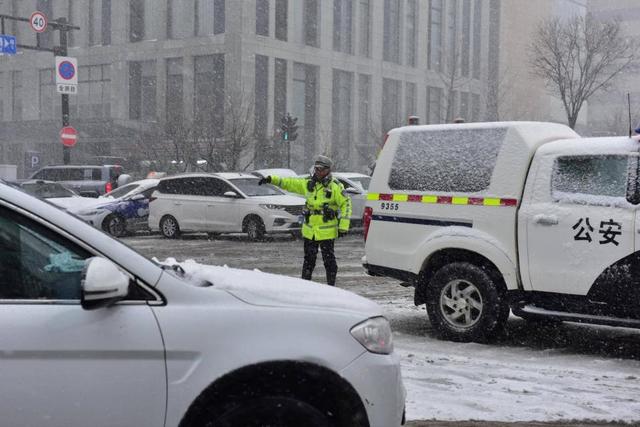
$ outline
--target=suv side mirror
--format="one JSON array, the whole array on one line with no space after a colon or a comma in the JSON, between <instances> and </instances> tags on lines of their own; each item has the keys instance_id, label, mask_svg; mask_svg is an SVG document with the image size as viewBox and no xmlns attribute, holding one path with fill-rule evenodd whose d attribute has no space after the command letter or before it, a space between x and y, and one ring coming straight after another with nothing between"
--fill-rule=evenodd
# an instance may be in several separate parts
<instances>
[{"instance_id":1,"label":"suv side mirror","mask_svg":"<svg viewBox=\"0 0 640 427\"><path fill-rule=\"evenodd\" d=\"M361 192L357 189L353 187L348 187L350 188L346 188L345 191L346 193L356 195L361 194Z\"/></svg>"},{"instance_id":2,"label":"suv side mirror","mask_svg":"<svg viewBox=\"0 0 640 427\"><path fill-rule=\"evenodd\" d=\"M228 191L224 193L223 196L229 198L238 198L238 194L236 192L232 191Z\"/></svg>"},{"instance_id":3,"label":"suv side mirror","mask_svg":"<svg viewBox=\"0 0 640 427\"><path fill-rule=\"evenodd\" d=\"M128 200L132 201L136 201L145 199L145 196L143 194L139 193L128 198Z\"/></svg>"},{"instance_id":4,"label":"suv side mirror","mask_svg":"<svg viewBox=\"0 0 640 427\"><path fill-rule=\"evenodd\" d=\"M81 280L81 304L83 308L87 310L94 309L111 305L123 299L128 295L129 277L125 274L111 261L101 257L93 257L87 259Z\"/></svg>"},{"instance_id":5,"label":"suv side mirror","mask_svg":"<svg viewBox=\"0 0 640 427\"><path fill-rule=\"evenodd\" d=\"M627 176L627 181L626 200L630 203L634 205L640 204L640 187L639 183L640 175L640 153L631 153L629 160L629 164Z\"/></svg>"}]
</instances>

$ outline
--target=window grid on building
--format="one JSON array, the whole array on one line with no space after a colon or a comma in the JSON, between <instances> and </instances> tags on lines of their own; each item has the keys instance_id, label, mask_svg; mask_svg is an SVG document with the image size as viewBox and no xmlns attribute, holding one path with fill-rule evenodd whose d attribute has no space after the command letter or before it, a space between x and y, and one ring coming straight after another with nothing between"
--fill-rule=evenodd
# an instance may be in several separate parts
<instances>
[{"instance_id":1,"label":"window grid on building","mask_svg":"<svg viewBox=\"0 0 640 427\"><path fill-rule=\"evenodd\" d=\"M416 66L416 50L418 6L417 0L407 0L406 5L406 17L405 22L406 36L405 43L406 65L414 67Z\"/></svg>"},{"instance_id":2,"label":"window grid on building","mask_svg":"<svg viewBox=\"0 0 640 427\"><path fill-rule=\"evenodd\" d=\"M360 37L359 44L359 55L366 57L370 57L371 53L371 15L370 0L360 0L359 4L360 8L359 15L359 33Z\"/></svg>"},{"instance_id":3,"label":"window grid on building","mask_svg":"<svg viewBox=\"0 0 640 427\"><path fill-rule=\"evenodd\" d=\"M277 40L286 41L288 40L288 0L275 0L275 37Z\"/></svg>"},{"instance_id":4,"label":"window grid on building","mask_svg":"<svg viewBox=\"0 0 640 427\"><path fill-rule=\"evenodd\" d=\"M443 15L443 0L430 0L429 5L430 9L429 16L428 35L429 33L428 44L428 68L437 71L442 71L442 33L443 29L442 25Z\"/></svg>"},{"instance_id":5,"label":"window grid on building","mask_svg":"<svg viewBox=\"0 0 640 427\"><path fill-rule=\"evenodd\" d=\"M353 6L354 4L352 0L334 0L333 7L333 23L334 27L333 32L333 50L336 51L350 54L353 53Z\"/></svg>"},{"instance_id":6,"label":"window grid on building","mask_svg":"<svg viewBox=\"0 0 640 427\"><path fill-rule=\"evenodd\" d=\"M384 0L384 20L383 59L389 62L400 63L400 40L401 28L400 23L401 13L400 11L401 7L400 0Z\"/></svg>"},{"instance_id":7,"label":"window grid on building","mask_svg":"<svg viewBox=\"0 0 640 427\"><path fill-rule=\"evenodd\" d=\"M184 115L184 103L183 74L183 58L170 58L166 60L166 122L169 124L182 122Z\"/></svg>"},{"instance_id":8,"label":"window grid on building","mask_svg":"<svg viewBox=\"0 0 640 427\"><path fill-rule=\"evenodd\" d=\"M256 0L256 35L264 36L269 37L269 0Z\"/></svg>"},{"instance_id":9,"label":"window grid on building","mask_svg":"<svg viewBox=\"0 0 640 427\"><path fill-rule=\"evenodd\" d=\"M149 61L135 61L129 63L129 118L135 120L148 121L156 121L156 86L157 82L156 75L156 63L154 59Z\"/></svg>"}]
</instances>

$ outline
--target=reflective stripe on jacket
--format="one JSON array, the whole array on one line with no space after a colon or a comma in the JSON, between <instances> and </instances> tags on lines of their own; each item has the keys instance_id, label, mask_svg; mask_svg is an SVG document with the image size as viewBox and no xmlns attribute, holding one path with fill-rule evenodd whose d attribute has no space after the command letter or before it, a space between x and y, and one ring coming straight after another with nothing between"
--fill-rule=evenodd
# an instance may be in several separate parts
<instances>
[{"instance_id":1,"label":"reflective stripe on jacket","mask_svg":"<svg viewBox=\"0 0 640 427\"><path fill-rule=\"evenodd\" d=\"M352 212L351 199L346 193L342 184L330 176L328 184L316 183L313 189L309 191L307 186L311 178L283 178L276 176L271 176L271 183L287 191L299 194L305 197L307 210L311 211L308 221L304 221L302 227L302 233L305 238L318 241L338 238L338 231L348 232ZM325 222L321 212L326 203L331 210L336 211L336 217Z\"/></svg>"}]
</instances>

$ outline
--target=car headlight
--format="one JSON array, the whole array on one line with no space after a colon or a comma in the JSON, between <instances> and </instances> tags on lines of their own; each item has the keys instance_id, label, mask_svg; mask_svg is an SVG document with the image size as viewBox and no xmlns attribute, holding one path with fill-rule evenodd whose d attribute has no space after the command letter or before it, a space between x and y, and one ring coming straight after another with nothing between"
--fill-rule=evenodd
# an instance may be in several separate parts
<instances>
[{"instance_id":1,"label":"car headlight","mask_svg":"<svg viewBox=\"0 0 640 427\"><path fill-rule=\"evenodd\" d=\"M387 319L383 317L375 317L366 320L354 326L350 331L351 335L370 352L380 354L389 354L393 352L393 341L391 328Z\"/></svg>"},{"instance_id":2,"label":"car headlight","mask_svg":"<svg viewBox=\"0 0 640 427\"><path fill-rule=\"evenodd\" d=\"M285 206L272 204L261 204L260 206L263 208L271 210L284 210L285 208Z\"/></svg>"}]
</instances>

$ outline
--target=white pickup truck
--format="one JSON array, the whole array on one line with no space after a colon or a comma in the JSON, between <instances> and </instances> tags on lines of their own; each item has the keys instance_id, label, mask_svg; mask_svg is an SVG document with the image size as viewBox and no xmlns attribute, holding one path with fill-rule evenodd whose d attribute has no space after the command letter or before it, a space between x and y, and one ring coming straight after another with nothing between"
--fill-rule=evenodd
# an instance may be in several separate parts
<instances>
[{"instance_id":1,"label":"white pickup truck","mask_svg":"<svg viewBox=\"0 0 640 427\"><path fill-rule=\"evenodd\" d=\"M567 126L549 123L506 122L405 127L391 131L380 155L371 182L365 214L366 255L362 261L369 274L393 277L415 287L415 305L425 304L432 324L443 338L461 341L483 341L496 336L506 323L510 309L518 316L532 320L572 321L635 327L640 327L640 234L639 137L581 138Z\"/></svg>"}]
</instances>

